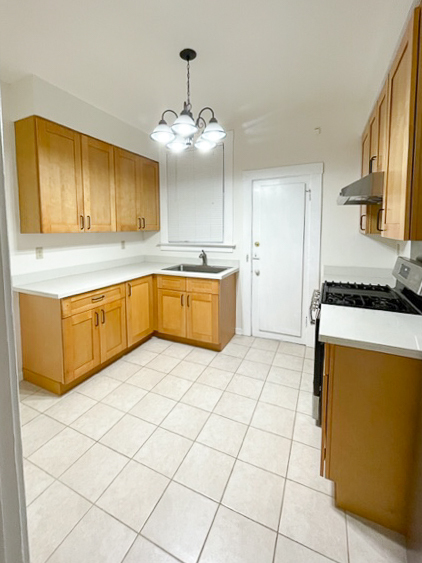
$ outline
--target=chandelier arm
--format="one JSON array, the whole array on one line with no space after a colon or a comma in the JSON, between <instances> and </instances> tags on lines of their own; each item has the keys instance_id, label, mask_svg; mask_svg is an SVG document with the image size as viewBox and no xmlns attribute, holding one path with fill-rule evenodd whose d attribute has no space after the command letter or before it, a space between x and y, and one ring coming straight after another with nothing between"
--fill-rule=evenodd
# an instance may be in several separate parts
<instances>
[{"instance_id":1,"label":"chandelier arm","mask_svg":"<svg viewBox=\"0 0 422 563\"><path fill-rule=\"evenodd\" d=\"M164 115L168 112L173 113L176 117L177 119L178 115L175 111L170 109L166 109L162 114L161 119L164 120Z\"/></svg>"},{"instance_id":2,"label":"chandelier arm","mask_svg":"<svg viewBox=\"0 0 422 563\"><path fill-rule=\"evenodd\" d=\"M212 114L212 118L215 118L214 111L211 107L205 106L207 107L202 108L199 113L198 116L198 121L201 117L202 120L202 113L207 110L209 110Z\"/></svg>"},{"instance_id":3,"label":"chandelier arm","mask_svg":"<svg viewBox=\"0 0 422 563\"><path fill-rule=\"evenodd\" d=\"M196 121L196 125L198 128L203 127L205 128L207 124L206 123L205 119L201 116L199 115Z\"/></svg>"}]
</instances>

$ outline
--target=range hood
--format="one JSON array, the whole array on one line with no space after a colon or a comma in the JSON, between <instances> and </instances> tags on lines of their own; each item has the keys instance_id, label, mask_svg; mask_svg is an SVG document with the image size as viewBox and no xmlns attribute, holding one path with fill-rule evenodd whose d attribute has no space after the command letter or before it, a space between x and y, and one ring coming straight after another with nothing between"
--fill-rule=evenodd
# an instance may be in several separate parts
<instances>
[{"instance_id":1,"label":"range hood","mask_svg":"<svg viewBox=\"0 0 422 563\"><path fill-rule=\"evenodd\" d=\"M383 189L384 172L371 172L370 174L347 186L342 189L337 199L337 203L340 205L358 205L362 204L367 205L373 205L382 203Z\"/></svg>"}]
</instances>

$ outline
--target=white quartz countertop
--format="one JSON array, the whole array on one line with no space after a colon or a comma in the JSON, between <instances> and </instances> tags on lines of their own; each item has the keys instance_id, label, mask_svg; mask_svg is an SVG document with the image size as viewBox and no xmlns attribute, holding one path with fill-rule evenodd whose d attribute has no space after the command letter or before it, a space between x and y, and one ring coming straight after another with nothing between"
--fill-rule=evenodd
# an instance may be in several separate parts
<instances>
[{"instance_id":1,"label":"white quartz countertop","mask_svg":"<svg viewBox=\"0 0 422 563\"><path fill-rule=\"evenodd\" d=\"M139 262L106 269L100 269L88 272L58 277L30 283L22 284L17 283L13 285L13 290L17 292L53 298L60 299L98 289L125 282L144 276L155 274L160 274L173 276L220 280L233 274L239 271L237 267L231 267L218 274L213 274L190 272L180 272L164 270L172 264L165 263L145 262Z\"/></svg>"},{"instance_id":2,"label":"white quartz countertop","mask_svg":"<svg viewBox=\"0 0 422 563\"><path fill-rule=\"evenodd\" d=\"M319 341L335 344L376 351L419 359L422 359L422 315L407 314L322 304L321 311L319 337Z\"/></svg>"}]
</instances>

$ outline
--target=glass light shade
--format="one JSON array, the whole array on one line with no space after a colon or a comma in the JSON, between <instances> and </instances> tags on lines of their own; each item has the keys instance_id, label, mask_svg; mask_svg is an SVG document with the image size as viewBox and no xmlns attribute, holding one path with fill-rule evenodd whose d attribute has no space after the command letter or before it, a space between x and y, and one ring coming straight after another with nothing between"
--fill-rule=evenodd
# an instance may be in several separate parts
<instances>
[{"instance_id":1,"label":"glass light shade","mask_svg":"<svg viewBox=\"0 0 422 563\"><path fill-rule=\"evenodd\" d=\"M219 124L215 118L212 118L202 134L202 137L208 141L217 142L225 138L226 137L226 133L222 126Z\"/></svg>"},{"instance_id":2,"label":"glass light shade","mask_svg":"<svg viewBox=\"0 0 422 563\"><path fill-rule=\"evenodd\" d=\"M166 144L174 140L175 135L171 129L164 120L161 120L149 137L155 141L164 144Z\"/></svg>"},{"instance_id":3,"label":"glass light shade","mask_svg":"<svg viewBox=\"0 0 422 563\"><path fill-rule=\"evenodd\" d=\"M182 152L188 148L188 144L186 141L186 139L180 136L177 136L165 146L173 152L177 153L181 153Z\"/></svg>"},{"instance_id":4,"label":"glass light shade","mask_svg":"<svg viewBox=\"0 0 422 563\"><path fill-rule=\"evenodd\" d=\"M202 134L195 143L195 147L202 151L202 152L206 152L213 149L216 145L217 144L213 141L208 140L203 138Z\"/></svg>"},{"instance_id":5,"label":"glass light shade","mask_svg":"<svg viewBox=\"0 0 422 563\"><path fill-rule=\"evenodd\" d=\"M174 122L171 129L175 134L185 138L192 136L199 130L195 124L194 120L186 113L182 112L178 118Z\"/></svg>"}]
</instances>

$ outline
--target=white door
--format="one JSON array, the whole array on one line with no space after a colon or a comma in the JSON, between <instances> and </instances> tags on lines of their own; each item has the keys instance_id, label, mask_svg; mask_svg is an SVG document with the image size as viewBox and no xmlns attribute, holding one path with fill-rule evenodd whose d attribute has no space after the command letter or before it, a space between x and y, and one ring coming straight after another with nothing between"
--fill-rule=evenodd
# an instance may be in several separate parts
<instances>
[{"instance_id":1,"label":"white door","mask_svg":"<svg viewBox=\"0 0 422 563\"><path fill-rule=\"evenodd\" d=\"M252 331L254 336L301 341L304 329L303 306L305 228L306 212L306 181L300 181L302 178L280 178L272 180L261 180L253 182L252 241Z\"/></svg>"}]
</instances>

